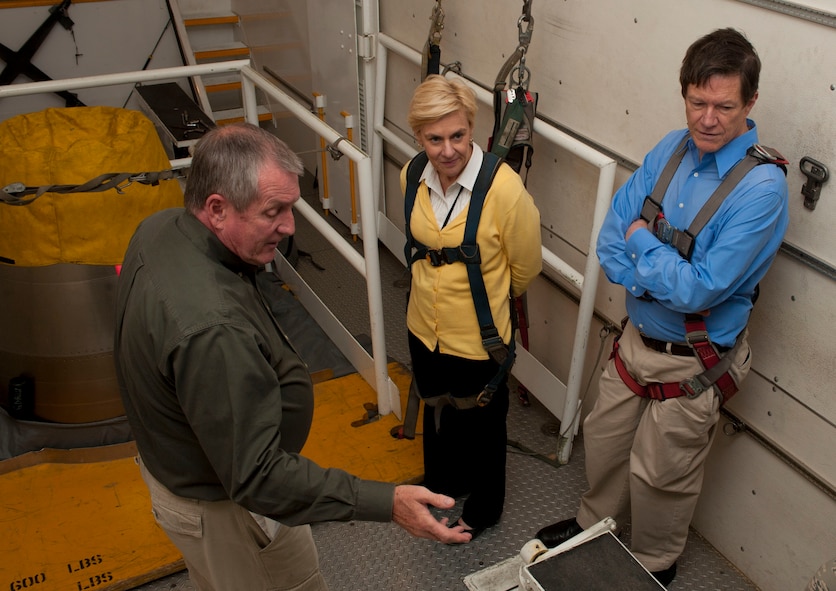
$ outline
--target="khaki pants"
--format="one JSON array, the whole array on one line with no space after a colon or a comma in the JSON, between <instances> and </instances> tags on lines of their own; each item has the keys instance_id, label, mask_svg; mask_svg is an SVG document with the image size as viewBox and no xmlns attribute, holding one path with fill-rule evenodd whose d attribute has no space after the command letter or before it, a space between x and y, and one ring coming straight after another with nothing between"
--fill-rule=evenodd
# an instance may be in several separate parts
<instances>
[{"instance_id":1,"label":"khaki pants","mask_svg":"<svg viewBox=\"0 0 836 591\"><path fill-rule=\"evenodd\" d=\"M262 518L261 526L249 511L230 501L211 502L185 498L173 494L153 477L140 461L141 474L150 491L153 513L157 522L182 554L189 572L190 580L199 591L327 591L327 586L320 572L317 553L309 526L287 527ZM276 533L272 539L264 530Z\"/></svg>"},{"instance_id":2,"label":"khaki pants","mask_svg":"<svg viewBox=\"0 0 836 591\"><path fill-rule=\"evenodd\" d=\"M583 495L577 518L579 525L586 528L606 517L613 517L619 525L629 520L631 524L631 551L650 572L668 568L682 553L687 539L689 525L702 487L705 463L719 418L719 397L712 388L693 399L682 397L659 401L638 397L624 384L611 359L599 382L599 397L583 425L586 468L590 489ZM628 322L619 343L619 353L631 375L639 382L676 382L703 371L694 356L677 356L657 352L645 347L636 328ZM739 385L747 374L750 366L750 349L744 341L732 362L730 373Z\"/></svg>"}]
</instances>

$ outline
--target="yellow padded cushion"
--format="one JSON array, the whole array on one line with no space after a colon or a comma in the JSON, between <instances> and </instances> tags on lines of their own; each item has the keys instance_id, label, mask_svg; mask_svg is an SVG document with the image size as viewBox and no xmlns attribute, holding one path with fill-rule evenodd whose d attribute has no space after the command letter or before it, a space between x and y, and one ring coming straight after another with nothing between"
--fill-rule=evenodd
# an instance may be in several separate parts
<instances>
[{"instance_id":1,"label":"yellow padded cushion","mask_svg":"<svg viewBox=\"0 0 836 591\"><path fill-rule=\"evenodd\" d=\"M106 173L135 173L168 170L170 163L152 122L140 112L112 107L75 107L50 109L17 116L0 123L0 189L17 181L29 186L81 184ZM41 266L59 263L102 265L120 264L132 234L140 221L157 210L183 205L182 192L178 180L166 180L155 186L133 183L119 194L115 188L100 192L60 194L46 193L27 206L13 206L0 203L0 255L20 266Z\"/></svg>"}]
</instances>

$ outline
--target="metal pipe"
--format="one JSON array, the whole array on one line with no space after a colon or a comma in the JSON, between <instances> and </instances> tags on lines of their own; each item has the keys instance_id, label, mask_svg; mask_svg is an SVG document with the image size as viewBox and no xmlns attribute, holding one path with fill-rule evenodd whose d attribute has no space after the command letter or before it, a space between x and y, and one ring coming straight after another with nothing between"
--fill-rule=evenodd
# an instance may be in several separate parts
<instances>
[{"instance_id":1,"label":"metal pipe","mask_svg":"<svg viewBox=\"0 0 836 591\"><path fill-rule=\"evenodd\" d=\"M360 21L361 29L358 33L358 47L364 47L363 51L358 51L358 55L362 58L362 103L366 107L360 111L360 121L361 147L365 146L366 151L372 155L372 179L377 211L385 210L385 203L381 198L380 188L382 176L382 172L376 165L374 154L380 142L373 131L375 125L370 119L376 111L377 88L376 79L376 45L375 40L379 32L379 2L375 0L364 0L359 3L361 12Z\"/></svg>"},{"instance_id":2,"label":"metal pipe","mask_svg":"<svg viewBox=\"0 0 836 591\"><path fill-rule=\"evenodd\" d=\"M62 90L71 90L161 80L170 80L188 77L213 74L236 72L249 65L249 60L236 60L225 62L188 66L184 66L138 71L115 73L61 80L56 80L0 86L0 99L8 97L21 96L40 93L51 93Z\"/></svg>"},{"instance_id":3,"label":"metal pipe","mask_svg":"<svg viewBox=\"0 0 836 591\"><path fill-rule=\"evenodd\" d=\"M581 391L586 353L597 291L599 276L599 263L596 251L596 245L599 233L610 204L617 166L611 159L608 164L600 168L599 179L584 275L584 286L581 295L572 356L567 384L567 395L564 407L563 418L572 417L572 437L567 436L568 429L562 429L562 435L558 438L557 453L558 463L567 464L571 454L573 440L578 431L580 419Z\"/></svg>"},{"instance_id":4,"label":"metal pipe","mask_svg":"<svg viewBox=\"0 0 836 591\"><path fill-rule=\"evenodd\" d=\"M249 123L258 126L259 124L258 102L255 90L255 85L253 81L247 78L242 76L242 84L241 88L242 94L242 104L244 112L244 118Z\"/></svg>"},{"instance_id":5,"label":"metal pipe","mask_svg":"<svg viewBox=\"0 0 836 591\"><path fill-rule=\"evenodd\" d=\"M317 227L335 248L345 256L366 279L367 286L374 369L374 380L378 397L378 412L383 415L391 412L401 417L400 396L396 386L390 388L383 321L383 303L378 246L376 238L376 210L373 190L371 158L308 110L249 66L244 66L241 71L242 76L255 82L261 90L280 103L298 119L356 163L360 202L361 227L372 233L363 241L364 255L358 260L359 255L342 238L339 234L318 216L312 216L304 206L297 205L308 220L313 222L313 217L317 218Z\"/></svg>"}]
</instances>

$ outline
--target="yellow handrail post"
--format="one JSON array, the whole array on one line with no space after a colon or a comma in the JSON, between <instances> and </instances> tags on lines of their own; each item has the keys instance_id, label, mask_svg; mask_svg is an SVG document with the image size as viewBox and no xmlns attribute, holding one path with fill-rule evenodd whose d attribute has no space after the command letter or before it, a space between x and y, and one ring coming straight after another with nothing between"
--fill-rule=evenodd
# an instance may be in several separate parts
<instances>
[{"instance_id":1,"label":"yellow handrail post","mask_svg":"<svg viewBox=\"0 0 836 591\"><path fill-rule=\"evenodd\" d=\"M323 189L322 206L327 217L330 207L330 203L328 177L327 168L326 143L325 138L320 136L321 161ZM325 123L325 96L317 92L313 92L314 97L319 119Z\"/></svg>"},{"instance_id":2,"label":"yellow handrail post","mask_svg":"<svg viewBox=\"0 0 836 591\"><path fill-rule=\"evenodd\" d=\"M354 162L350 159L348 163L349 169L350 197L351 209L351 232L353 240L356 242L359 234L359 225L357 221L356 193L355 184L355 177ZM344 117L347 132L346 135L348 141L353 143L353 116L342 110L340 114Z\"/></svg>"}]
</instances>

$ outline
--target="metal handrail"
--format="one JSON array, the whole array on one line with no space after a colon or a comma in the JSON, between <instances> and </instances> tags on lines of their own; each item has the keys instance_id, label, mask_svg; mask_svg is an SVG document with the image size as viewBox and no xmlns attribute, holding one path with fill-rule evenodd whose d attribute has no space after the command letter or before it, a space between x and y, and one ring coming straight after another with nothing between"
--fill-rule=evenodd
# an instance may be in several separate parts
<instances>
[{"instance_id":1,"label":"metal handrail","mask_svg":"<svg viewBox=\"0 0 836 591\"><path fill-rule=\"evenodd\" d=\"M352 143L252 68L248 59L216 63L107 74L79 78L0 86L0 100L9 97L150 81L172 80L217 73L239 72L242 79L242 101L245 119L251 123L258 125L258 113L255 91L256 86L280 103L303 123L355 162L357 167L361 220L366 236L363 242L364 252L362 256L333 228L322 220L320 215L304 201L298 200L296 208L352 265L366 279L371 327L372 353L371 357L337 319L323 305L290 265L282 266L288 275L295 274L297 290L305 292L296 294L309 310L314 306L318 311L312 315L363 377L377 391L379 415L393 413L400 418L401 414L399 389L388 374L383 317L383 302L377 242L373 236L376 226L376 206L373 188L371 159ZM172 168L182 168L189 164L189 158L171 161Z\"/></svg>"}]
</instances>

